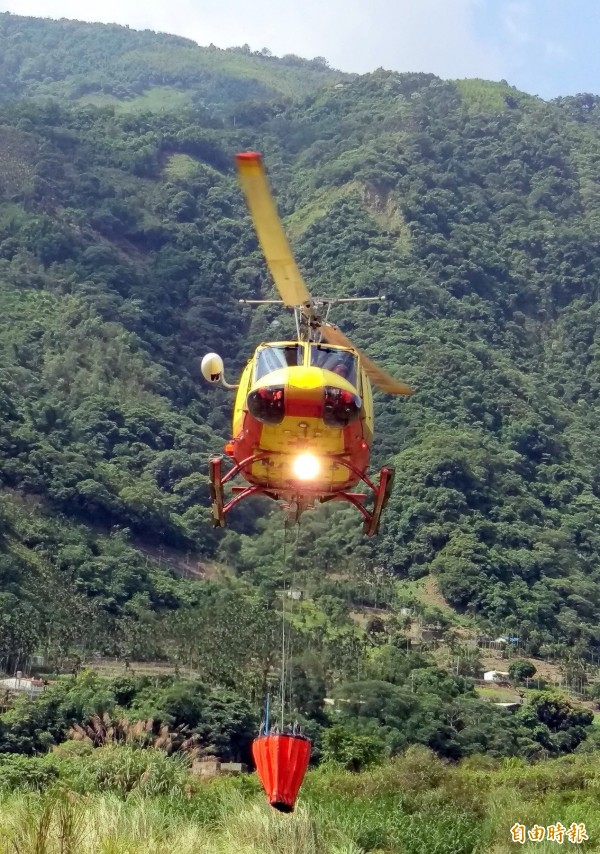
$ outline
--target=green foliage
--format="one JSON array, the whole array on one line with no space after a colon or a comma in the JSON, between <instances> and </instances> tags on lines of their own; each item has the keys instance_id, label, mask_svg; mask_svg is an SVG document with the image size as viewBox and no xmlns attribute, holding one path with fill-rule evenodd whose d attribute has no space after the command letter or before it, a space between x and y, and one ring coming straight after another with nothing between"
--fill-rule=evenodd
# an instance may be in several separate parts
<instances>
[{"instance_id":1,"label":"green foliage","mask_svg":"<svg viewBox=\"0 0 600 854\"><path fill-rule=\"evenodd\" d=\"M89 675L55 687L34 703L19 703L0 719L0 751L34 754L63 741L69 722L108 708L187 724L223 756L246 756L259 705L279 679L282 598L291 567L307 598L286 610L293 673L292 708L320 738L330 721L349 734L348 756L365 763L363 738L376 731L389 755L417 742L451 759L478 754L538 757L572 751L586 740L590 718L546 698L512 716L477 700L467 679L442 672L431 660L399 652L409 640L393 612L400 603L397 587L434 574L445 607L422 609L421 616L446 626L453 609L496 633L518 633L525 655L547 648L594 649L600 642L600 444L598 440L598 221L600 148L597 98L584 95L547 104L502 85L384 71L352 78L329 71L323 59L272 58L267 51L201 49L184 39L120 28L26 19L0 15L0 314L0 666L12 673L38 651L57 672L95 654L173 662L201 673L203 682L95 684ZM292 329L270 306L249 316L237 301L270 294L266 272L232 168L233 152L261 148L301 266L316 295L386 295L386 303L368 308L338 306L336 320L373 358L418 389L406 402L377 395L373 465L394 461L398 475L379 538L366 543L354 510L327 506L305 515L285 573L283 519L263 501L236 507L226 532L211 529L206 460L229 436L231 397L200 384L196 362L207 350L220 350L233 377L258 343ZM356 607L378 608L363 632L354 621ZM325 714L325 694L348 702ZM227 584L197 580L218 571Z\"/></svg>"},{"instance_id":2,"label":"green foliage","mask_svg":"<svg viewBox=\"0 0 600 854\"><path fill-rule=\"evenodd\" d=\"M331 763L308 773L294 815L282 817L268 807L255 777L221 779L205 782L193 778L176 762L152 750L99 749L76 766L69 758L51 760L59 781L33 793L24 777L18 785L1 793L0 837L21 850L60 850L144 850L164 854L175 849L186 854L197 851L199 837L207 854L232 851L250 854L291 851L309 854L321 849L337 854L371 851L459 854L488 854L510 848L510 829L516 820L528 826L561 823L567 828L582 821L592 841L600 825L597 802L598 770L596 757L583 755L531 764L517 758L500 764L480 756L457 764L444 763L424 748L412 748L392 761L385 761L360 772L348 772ZM46 760L24 759L21 764L35 769Z\"/></svg>"},{"instance_id":3,"label":"green foliage","mask_svg":"<svg viewBox=\"0 0 600 854\"><path fill-rule=\"evenodd\" d=\"M373 733L365 734L354 732L342 725L334 725L326 730L323 735L323 758L338 763L347 770L354 771L359 771L378 761L383 757L384 745Z\"/></svg>"},{"instance_id":4,"label":"green foliage","mask_svg":"<svg viewBox=\"0 0 600 854\"><path fill-rule=\"evenodd\" d=\"M108 746L97 749L87 757L80 757L74 762L63 761L58 763L61 779L74 790L83 793L91 791L106 792L113 792L123 797L134 791L151 796L159 795L182 796L188 779L188 769L186 761L178 756L168 757L159 750L143 750L128 746Z\"/></svg>"},{"instance_id":5,"label":"green foliage","mask_svg":"<svg viewBox=\"0 0 600 854\"><path fill-rule=\"evenodd\" d=\"M590 726L595 718L592 710L581 708L575 708L567 701L550 693L540 692L535 694L530 703L519 711L520 718L533 728L533 733L535 738L547 752L554 754L565 752L570 752L576 749L586 736L585 728Z\"/></svg>"},{"instance_id":6,"label":"green foliage","mask_svg":"<svg viewBox=\"0 0 600 854\"><path fill-rule=\"evenodd\" d=\"M456 609L470 609L509 629L525 623L533 646L551 637L594 642L593 550L595 466L582 437L594 409L571 409L563 380L576 390L574 335L595 329L592 207L578 215L573 174L593 181L593 129L574 121L565 106L534 103L501 86L441 83L431 76L377 72L254 119L256 130L248 137L206 125L195 115L119 115L111 111L16 103L3 108L11 165L5 171L11 201L3 209L2 298L11 321L6 334L4 395L11 420L2 426L2 479L8 487L40 496L52 509L94 524L127 526L134 535L212 556L219 541L223 556L239 570L273 574L272 527L264 528L265 543L217 539L208 526L205 455L227 437L227 401L202 389L189 373L194 359L206 349L224 345L224 355L238 365L268 328L258 314L251 330L234 306L237 298L256 294L264 268L257 256L241 199L228 174L233 147L266 140L272 177L284 212L307 210L296 250L317 292L343 280L346 293L369 293L373 281L389 298L377 317L377 343L372 339L372 316L349 309L340 318L359 344L416 383L420 393L406 403L378 400L376 460L397 454L398 482L379 543L358 549L357 525L342 514L313 521L306 560L336 568L344 554L358 567L375 562L406 578L437 571L443 594ZM8 16L2 20L7 34L20 25L47 39L45 57L60 40L86 35L69 61L79 63L95 34L105 51L119 52L129 39L128 64L149 61L139 41L154 39L156 68L167 61L158 46L169 43L189 55L192 45L165 37L83 25L28 22ZM258 68L275 60L239 52L208 52L217 66L223 56ZM255 537L254 514L240 507L237 523ZM547 226L557 237L543 250L538 236ZM568 586L568 607L560 610L559 584ZM315 199L322 201L324 215L307 214ZM465 97L478 108L464 112Z\"/></svg>"},{"instance_id":7,"label":"green foliage","mask_svg":"<svg viewBox=\"0 0 600 854\"><path fill-rule=\"evenodd\" d=\"M27 757L16 755L0 755L0 790L5 791L9 790L34 791L42 790L50 786L58 776L58 771L45 758Z\"/></svg>"},{"instance_id":8,"label":"green foliage","mask_svg":"<svg viewBox=\"0 0 600 854\"><path fill-rule=\"evenodd\" d=\"M348 76L331 70L322 58L306 60L290 55L278 60L266 49L252 53L247 46L222 50L215 47L203 48L188 39L149 31L137 32L126 27L90 25L73 21L42 21L5 13L0 16L0 69L2 76L0 100L17 97L59 97L99 107L122 104L125 111L140 109L173 111L189 105L225 109L283 95L293 96L333 83Z\"/></svg>"},{"instance_id":9,"label":"green foliage","mask_svg":"<svg viewBox=\"0 0 600 854\"><path fill-rule=\"evenodd\" d=\"M510 663L508 670L511 680L519 682L523 682L528 678L532 678L537 671L535 666L530 661L523 659L516 659Z\"/></svg>"},{"instance_id":10,"label":"green foliage","mask_svg":"<svg viewBox=\"0 0 600 854\"><path fill-rule=\"evenodd\" d=\"M203 752L218 755L225 761L250 761L250 745L259 725L253 710L245 699L234 693L216 689L208 690L203 683L172 678L154 679L147 677L107 680L86 670L74 678L65 678L48 688L40 697L33 700L21 699L8 711L0 716L0 756L13 753L32 754L43 752L66 741L71 726L96 715L119 715L133 722L148 719L155 721L158 730L162 724L172 728L186 727L189 735L197 735ZM73 748L78 762L80 758L79 748Z\"/></svg>"}]
</instances>

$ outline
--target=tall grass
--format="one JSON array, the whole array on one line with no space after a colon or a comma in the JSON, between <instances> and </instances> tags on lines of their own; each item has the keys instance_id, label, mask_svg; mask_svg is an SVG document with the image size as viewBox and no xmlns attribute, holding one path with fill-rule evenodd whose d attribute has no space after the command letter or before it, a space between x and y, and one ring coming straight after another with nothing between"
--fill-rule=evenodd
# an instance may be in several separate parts
<instances>
[{"instance_id":1,"label":"tall grass","mask_svg":"<svg viewBox=\"0 0 600 854\"><path fill-rule=\"evenodd\" d=\"M34 787L19 778L22 762L11 766L11 782L0 789L0 854L257 854L497 854L508 854L517 850L548 852L561 850L553 841L515 846L509 830L517 821L527 826L584 823L590 840L582 849L600 852L600 764L594 754L575 756L531 766L517 760L501 762L475 758L451 767L423 748L411 748L405 755L369 772L353 774L328 766L308 773L295 814L283 816L268 807L255 777L223 778L207 782L190 777L187 768L156 752L113 747L99 749L88 755L54 755L46 760L57 773L44 777L39 759L34 765L38 776ZM565 840L563 848L583 850Z\"/></svg>"},{"instance_id":2,"label":"tall grass","mask_svg":"<svg viewBox=\"0 0 600 854\"><path fill-rule=\"evenodd\" d=\"M163 801L136 795L125 800L114 794L99 794L75 797L60 792L46 795L14 795L0 801L0 851L18 854L176 854L301 854L360 854L361 849L350 840L345 840L341 830L319 828L307 809L301 806L291 817L274 812L264 803L246 803L235 794L223 799L219 818L210 829L201 823L168 811Z\"/></svg>"}]
</instances>

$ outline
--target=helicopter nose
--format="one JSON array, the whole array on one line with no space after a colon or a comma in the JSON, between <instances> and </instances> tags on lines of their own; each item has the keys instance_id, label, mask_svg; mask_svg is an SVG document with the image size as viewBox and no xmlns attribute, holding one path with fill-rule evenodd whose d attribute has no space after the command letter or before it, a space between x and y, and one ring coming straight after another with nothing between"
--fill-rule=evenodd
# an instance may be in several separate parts
<instances>
[{"instance_id":1,"label":"helicopter nose","mask_svg":"<svg viewBox=\"0 0 600 854\"><path fill-rule=\"evenodd\" d=\"M323 390L324 382L323 371L318 368L310 367L297 370L291 369L288 374L286 390L286 414L293 416L321 418L323 411Z\"/></svg>"},{"instance_id":2,"label":"helicopter nose","mask_svg":"<svg viewBox=\"0 0 600 854\"><path fill-rule=\"evenodd\" d=\"M306 368L290 369L287 383L290 394L294 391L302 391L309 392L323 388L324 383L323 370L312 366Z\"/></svg>"}]
</instances>

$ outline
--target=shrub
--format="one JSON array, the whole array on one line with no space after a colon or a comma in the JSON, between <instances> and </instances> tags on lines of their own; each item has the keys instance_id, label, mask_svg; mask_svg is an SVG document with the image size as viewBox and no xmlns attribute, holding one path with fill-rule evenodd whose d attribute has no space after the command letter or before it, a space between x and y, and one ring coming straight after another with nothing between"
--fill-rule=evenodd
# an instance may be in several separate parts
<instances>
[{"instance_id":1,"label":"shrub","mask_svg":"<svg viewBox=\"0 0 600 854\"><path fill-rule=\"evenodd\" d=\"M525 659L517 659L509 665L508 672L512 681L521 682L528 678L532 678L537 671L535 666L529 661Z\"/></svg>"},{"instance_id":2,"label":"shrub","mask_svg":"<svg viewBox=\"0 0 600 854\"><path fill-rule=\"evenodd\" d=\"M111 746L95 749L92 754L74 761L70 758L57 763L61 779L78 792L111 791L123 796L135 790L150 795L183 794L188 780L188 764L180 757L167 757L160 751L140 749L128 746Z\"/></svg>"},{"instance_id":3,"label":"shrub","mask_svg":"<svg viewBox=\"0 0 600 854\"><path fill-rule=\"evenodd\" d=\"M365 735L355 732L343 725L336 725L324 731L322 736L323 752L323 759L340 763L346 770L358 771L381 760L384 752L384 743L370 735Z\"/></svg>"},{"instance_id":4,"label":"shrub","mask_svg":"<svg viewBox=\"0 0 600 854\"><path fill-rule=\"evenodd\" d=\"M34 791L41 791L54 782L58 776L58 770L44 758L29 757L13 754L0 755L0 790L7 791L17 790Z\"/></svg>"}]
</instances>

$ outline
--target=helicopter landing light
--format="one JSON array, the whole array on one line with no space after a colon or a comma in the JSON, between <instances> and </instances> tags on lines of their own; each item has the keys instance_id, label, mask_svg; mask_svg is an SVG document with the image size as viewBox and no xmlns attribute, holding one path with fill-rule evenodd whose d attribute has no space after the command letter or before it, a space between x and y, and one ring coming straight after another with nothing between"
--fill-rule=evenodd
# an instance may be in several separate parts
<instances>
[{"instance_id":1,"label":"helicopter landing light","mask_svg":"<svg viewBox=\"0 0 600 854\"><path fill-rule=\"evenodd\" d=\"M292 469L294 474L299 480L306 481L312 480L316 478L320 471L320 464L318 459L311 453L302 453L293 460Z\"/></svg>"}]
</instances>

